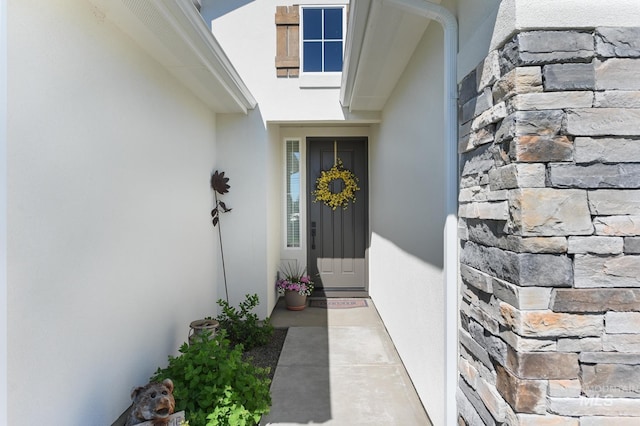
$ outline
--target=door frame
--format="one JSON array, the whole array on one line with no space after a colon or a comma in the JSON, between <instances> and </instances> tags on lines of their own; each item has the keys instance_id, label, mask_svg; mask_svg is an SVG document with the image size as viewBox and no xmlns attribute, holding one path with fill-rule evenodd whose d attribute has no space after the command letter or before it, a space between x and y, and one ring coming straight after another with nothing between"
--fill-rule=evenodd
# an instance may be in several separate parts
<instances>
[{"instance_id":1,"label":"door frame","mask_svg":"<svg viewBox=\"0 0 640 426\"><path fill-rule=\"evenodd\" d=\"M277 126L277 136L272 141L278 144L278 150L280 154L280 176L281 212L279 217L280 239L280 248L279 259L274 266L276 273L285 263L293 261L302 266L306 266L307 258L307 198L316 182L307 182L307 148L306 139L310 137L329 137L333 138L352 137L366 138L371 144L370 125L366 124L346 126L334 125L325 125L315 122L275 123L271 125ZM286 140L300 140L300 164L302 168L300 179L300 201L301 207L300 216L305 219L300 221L300 247L287 247L286 204L287 197L286 190ZM371 231L369 219L366 232L367 238L365 256L365 263L366 283L364 291L354 292L343 291L338 294L332 293L327 294L326 297L369 297L369 248ZM370 163L370 150L367 154L367 162ZM367 179L370 180L371 171L369 170ZM319 293L319 297L325 296ZM370 212L368 204L367 209Z\"/></svg>"},{"instance_id":2,"label":"door frame","mask_svg":"<svg viewBox=\"0 0 640 426\"><path fill-rule=\"evenodd\" d=\"M305 222L306 258L308 263L310 254L312 237L311 216L310 218L311 210L312 196L311 194L315 187L315 182L309 177L310 145L315 142L327 142L337 140L339 145L341 141L360 142L364 143L364 160L366 168L365 184L363 190L365 191L364 196L356 197L365 200L359 201L366 203L364 207L365 222L363 226L364 236L364 278L364 285L362 288L356 287L348 287L343 289L337 288L328 288L330 289L319 288L314 291L313 297L368 297L369 283L369 269L368 257L370 241L369 200L369 136L307 136L304 143L306 152L305 159L305 172L308 184L306 190L307 199L305 211Z\"/></svg>"}]
</instances>

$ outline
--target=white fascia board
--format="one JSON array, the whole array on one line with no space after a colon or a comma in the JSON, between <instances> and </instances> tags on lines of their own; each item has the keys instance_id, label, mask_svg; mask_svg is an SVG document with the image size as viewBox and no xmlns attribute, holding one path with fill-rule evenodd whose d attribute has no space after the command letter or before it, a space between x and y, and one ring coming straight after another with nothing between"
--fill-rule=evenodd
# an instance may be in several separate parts
<instances>
[{"instance_id":1,"label":"white fascia board","mask_svg":"<svg viewBox=\"0 0 640 426\"><path fill-rule=\"evenodd\" d=\"M351 102L353 95L353 89L358 71L358 64L366 30L371 4L371 0L360 0L356 1L351 1L349 7L349 20L347 28L347 37L345 45L345 51L340 96L340 101L343 107L350 107Z\"/></svg>"},{"instance_id":2,"label":"white fascia board","mask_svg":"<svg viewBox=\"0 0 640 426\"><path fill-rule=\"evenodd\" d=\"M237 72L197 10L192 0L91 0L109 21L110 20L130 36L144 49L215 112L226 113L245 113L256 106L257 102Z\"/></svg>"},{"instance_id":3,"label":"white fascia board","mask_svg":"<svg viewBox=\"0 0 640 426\"><path fill-rule=\"evenodd\" d=\"M352 110L381 111L410 59L430 21L410 10L406 11L395 3L387 0L368 0L361 2L351 1L349 28L347 36L340 100L343 106Z\"/></svg>"}]
</instances>

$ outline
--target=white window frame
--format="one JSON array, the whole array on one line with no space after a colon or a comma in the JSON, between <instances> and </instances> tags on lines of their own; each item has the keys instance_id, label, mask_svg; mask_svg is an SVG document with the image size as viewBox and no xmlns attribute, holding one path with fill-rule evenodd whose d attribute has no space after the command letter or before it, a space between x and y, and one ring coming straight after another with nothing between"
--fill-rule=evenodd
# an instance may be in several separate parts
<instances>
[{"instance_id":1,"label":"white window frame","mask_svg":"<svg viewBox=\"0 0 640 426\"><path fill-rule=\"evenodd\" d=\"M304 44L303 40L304 28L304 9L317 9L338 8L342 8L342 40L343 68L344 66L344 54L346 42L347 18L346 10L347 6L345 2L338 4L324 4L320 5L314 4L304 5L300 5L300 28L299 55L300 59L299 80L299 86L302 88L324 88L341 87L342 71L336 72L304 72Z\"/></svg>"},{"instance_id":2,"label":"white window frame","mask_svg":"<svg viewBox=\"0 0 640 426\"><path fill-rule=\"evenodd\" d=\"M304 184L303 173L305 169L303 163L304 162L303 155L302 138L298 137L288 137L283 139L283 196L283 213L282 217L283 231L283 248L286 250L293 250L298 251L302 250L305 239L303 235L305 227L303 223L303 209L306 198L303 197ZM298 152L300 156L299 171L299 216L298 227L299 237L298 246L288 246L289 239L288 212L288 189L287 179L288 167L287 148L288 142L298 142Z\"/></svg>"}]
</instances>

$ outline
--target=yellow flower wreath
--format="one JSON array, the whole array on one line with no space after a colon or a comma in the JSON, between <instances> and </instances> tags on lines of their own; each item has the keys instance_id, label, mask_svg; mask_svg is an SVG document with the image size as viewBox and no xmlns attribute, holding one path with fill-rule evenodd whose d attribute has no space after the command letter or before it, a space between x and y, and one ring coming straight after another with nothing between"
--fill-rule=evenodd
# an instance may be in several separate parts
<instances>
[{"instance_id":1,"label":"yellow flower wreath","mask_svg":"<svg viewBox=\"0 0 640 426\"><path fill-rule=\"evenodd\" d=\"M316 180L316 190L312 193L315 197L314 202L321 201L334 210L339 206L341 206L346 209L350 200L355 204L355 192L359 190L358 183L358 179L351 171L344 169L342 161L338 159L335 165L330 169L321 172L321 176ZM344 187L342 191L334 194L329 187L332 181L340 179L344 182Z\"/></svg>"}]
</instances>

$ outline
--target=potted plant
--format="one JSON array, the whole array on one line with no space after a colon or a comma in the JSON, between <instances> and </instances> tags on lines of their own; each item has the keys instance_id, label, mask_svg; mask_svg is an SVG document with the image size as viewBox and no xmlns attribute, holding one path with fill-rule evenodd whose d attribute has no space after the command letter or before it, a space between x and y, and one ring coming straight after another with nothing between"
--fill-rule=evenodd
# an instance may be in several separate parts
<instances>
[{"instance_id":1,"label":"potted plant","mask_svg":"<svg viewBox=\"0 0 640 426\"><path fill-rule=\"evenodd\" d=\"M314 285L309 275L306 275L306 268L301 270L289 262L281 271L283 278L279 278L276 283L279 294L284 295L287 309L295 311L303 310L306 306L306 299L313 291Z\"/></svg>"}]
</instances>

